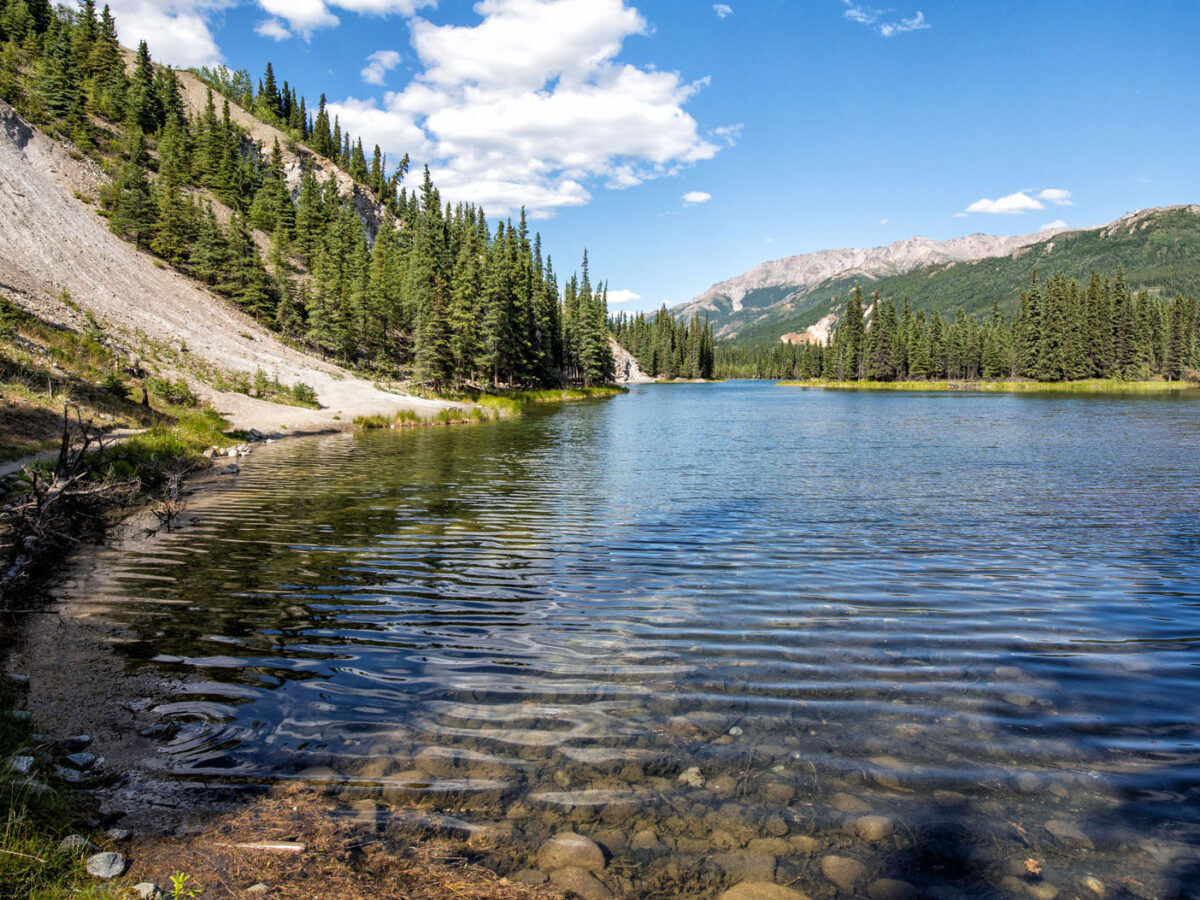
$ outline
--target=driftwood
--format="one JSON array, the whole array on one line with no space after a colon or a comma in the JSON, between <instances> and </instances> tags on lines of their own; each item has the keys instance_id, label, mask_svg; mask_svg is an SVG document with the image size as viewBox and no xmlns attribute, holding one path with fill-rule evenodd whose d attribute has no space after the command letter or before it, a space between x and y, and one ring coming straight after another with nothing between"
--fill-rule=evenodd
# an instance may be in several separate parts
<instances>
[{"instance_id":1,"label":"driftwood","mask_svg":"<svg viewBox=\"0 0 1200 900\"><path fill-rule=\"evenodd\" d=\"M103 463L104 435L92 422L83 420L79 408L64 407L62 436L58 456L51 474L47 476L39 468L26 466L22 469L30 487L14 500L0 508L0 551L4 569L0 577L0 609L10 609L31 573L40 565L81 540L85 535L103 533L106 509L119 500L128 498L139 488L136 480L122 481L103 477L97 469Z\"/></svg>"},{"instance_id":2,"label":"driftwood","mask_svg":"<svg viewBox=\"0 0 1200 900\"><path fill-rule=\"evenodd\" d=\"M168 533L172 532L175 521L188 505L183 488L183 480L191 469L187 466L177 466L167 471L165 475L160 496L153 506L153 512L159 522L161 527L165 527Z\"/></svg>"}]
</instances>

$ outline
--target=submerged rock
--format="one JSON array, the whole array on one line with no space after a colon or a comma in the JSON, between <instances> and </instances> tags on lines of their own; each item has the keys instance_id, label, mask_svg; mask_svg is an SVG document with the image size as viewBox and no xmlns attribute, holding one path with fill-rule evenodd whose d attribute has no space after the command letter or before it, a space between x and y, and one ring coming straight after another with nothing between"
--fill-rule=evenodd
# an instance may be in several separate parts
<instances>
[{"instance_id":1,"label":"submerged rock","mask_svg":"<svg viewBox=\"0 0 1200 900\"><path fill-rule=\"evenodd\" d=\"M830 805L835 809L841 812L849 814L858 814L870 812L870 805L861 799L848 793L842 792L834 794L830 799Z\"/></svg>"},{"instance_id":2,"label":"submerged rock","mask_svg":"<svg viewBox=\"0 0 1200 900\"><path fill-rule=\"evenodd\" d=\"M698 767L690 767L679 775L677 780L679 783L692 788L703 788L706 782Z\"/></svg>"},{"instance_id":3,"label":"submerged rock","mask_svg":"<svg viewBox=\"0 0 1200 900\"><path fill-rule=\"evenodd\" d=\"M511 878L511 880L520 883L531 885L540 885L544 884L549 880L547 875L543 872L539 870L526 868L518 871Z\"/></svg>"},{"instance_id":4,"label":"submerged rock","mask_svg":"<svg viewBox=\"0 0 1200 900\"><path fill-rule=\"evenodd\" d=\"M774 883L745 881L738 884L721 894L720 900L809 900L808 896L798 891Z\"/></svg>"},{"instance_id":5,"label":"submerged rock","mask_svg":"<svg viewBox=\"0 0 1200 900\"><path fill-rule=\"evenodd\" d=\"M792 785L782 782L770 782L763 787L763 796L766 802L774 804L785 804L794 799L796 793L795 789Z\"/></svg>"},{"instance_id":6,"label":"submerged rock","mask_svg":"<svg viewBox=\"0 0 1200 900\"><path fill-rule=\"evenodd\" d=\"M585 900L609 900L615 896L609 888L589 871L578 867L565 867L555 871L550 875L550 880L554 885L572 893L577 894Z\"/></svg>"},{"instance_id":7,"label":"submerged rock","mask_svg":"<svg viewBox=\"0 0 1200 900\"><path fill-rule=\"evenodd\" d=\"M788 834L789 829L787 824L783 817L779 815L771 815L764 824L765 830L770 834L776 837L782 837Z\"/></svg>"},{"instance_id":8,"label":"submerged rock","mask_svg":"<svg viewBox=\"0 0 1200 900\"><path fill-rule=\"evenodd\" d=\"M754 854L747 852L727 852L714 855L712 859L729 877L755 882L770 882L774 880L777 863L776 856L769 854Z\"/></svg>"},{"instance_id":9,"label":"submerged rock","mask_svg":"<svg viewBox=\"0 0 1200 900\"><path fill-rule=\"evenodd\" d=\"M652 853L657 853L661 852L665 849L664 845L660 842L655 832L649 829L642 829L633 836L630 847L634 851L644 851Z\"/></svg>"},{"instance_id":10,"label":"submerged rock","mask_svg":"<svg viewBox=\"0 0 1200 900\"><path fill-rule=\"evenodd\" d=\"M560 832L542 845L538 855L539 868L546 870L554 870L564 868L578 868L583 870L598 872L604 870L606 863L602 849L588 837L572 832Z\"/></svg>"},{"instance_id":11,"label":"submerged rock","mask_svg":"<svg viewBox=\"0 0 1200 900\"><path fill-rule=\"evenodd\" d=\"M821 869L826 878L840 889L847 892L853 892L856 886L866 878L866 869L864 865L856 860L829 854L821 860Z\"/></svg>"},{"instance_id":12,"label":"submerged rock","mask_svg":"<svg viewBox=\"0 0 1200 900\"><path fill-rule=\"evenodd\" d=\"M1075 823L1062 820L1050 820L1044 824L1044 828L1060 842L1073 846L1094 849L1094 844Z\"/></svg>"},{"instance_id":13,"label":"submerged rock","mask_svg":"<svg viewBox=\"0 0 1200 900\"><path fill-rule=\"evenodd\" d=\"M894 831L894 825L891 819L884 816L874 815L866 815L854 820L854 829L857 834L864 839L871 842L878 842L883 841L891 837Z\"/></svg>"}]
</instances>

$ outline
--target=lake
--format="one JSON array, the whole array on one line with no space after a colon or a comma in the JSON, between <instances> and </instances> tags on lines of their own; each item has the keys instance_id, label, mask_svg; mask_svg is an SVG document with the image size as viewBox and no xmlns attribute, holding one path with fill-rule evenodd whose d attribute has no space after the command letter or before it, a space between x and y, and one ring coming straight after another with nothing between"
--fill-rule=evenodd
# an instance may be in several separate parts
<instances>
[{"instance_id":1,"label":"lake","mask_svg":"<svg viewBox=\"0 0 1200 900\"><path fill-rule=\"evenodd\" d=\"M123 559L88 596L132 635L120 648L132 670L156 672L181 686L154 714L172 725L161 762L179 780L257 785L291 778L334 785L349 805L369 798L392 810L418 806L498 830L509 850L493 864L511 873L534 864L538 846L565 827L595 838L609 853L603 883L630 896L714 896L740 880L780 882L813 896L906 896L905 881L923 896L1162 897L1200 891L1200 400L1177 396L842 393L736 382L706 385L648 385L611 400L573 403L486 425L300 439L261 449L244 461L242 474L192 500L200 521Z\"/></svg>"}]
</instances>

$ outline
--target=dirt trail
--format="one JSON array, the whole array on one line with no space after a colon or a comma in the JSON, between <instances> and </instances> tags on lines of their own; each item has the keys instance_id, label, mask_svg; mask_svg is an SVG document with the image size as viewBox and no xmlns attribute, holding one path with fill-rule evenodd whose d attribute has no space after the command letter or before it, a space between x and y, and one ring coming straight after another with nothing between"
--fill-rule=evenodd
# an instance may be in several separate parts
<instances>
[{"instance_id":1,"label":"dirt trail","mask_svg":"<svg viewBox=\"0 0 1200 900\"><path fill-rule=\"evenodd\" d=\"M0 276L0 287L45 318L79 327L80 310L91 312L105 328L133 347L148 341L192 356L221 370L251 372L259 369L289 385L302 381L315 388L322 410L274 405L238 394L212 394L213 404L241 428L311 430L348 425L357 416L411 409L427 416L451 404L386 392L336 366L288 347L249 317L112 234L94 208L76 197L95 197L105 177L91 161L73 159L65 148L22 120L6 102L0 101ZM54 299L64 288L79 311Z\"/></svg>"}]
</instances>

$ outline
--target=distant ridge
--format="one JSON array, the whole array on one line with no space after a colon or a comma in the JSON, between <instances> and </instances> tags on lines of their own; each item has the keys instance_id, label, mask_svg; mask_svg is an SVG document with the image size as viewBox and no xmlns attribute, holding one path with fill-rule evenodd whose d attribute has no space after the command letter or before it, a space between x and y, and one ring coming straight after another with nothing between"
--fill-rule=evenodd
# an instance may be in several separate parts
<instances>
[{"instance_id":1,"label":"distant ridge","mask_svg":"<svg viewBox=\"0 0 1200 900\"><path fill-rule=\"evenodd\" d=\"M786 332L803 332L841 305L845 292L858 283L896 299L907 295L917 308L964 306L968 312L986 310L996 298L1006 310L1014 305L1034 266L1080 278L1092 270L1113 271L1122 264L1131 288L1200 295L1200 206L1184 205L1135 211L1105 225L1079 229L1047 229L1037 233L1010 237L975 234L940 242L917 236L882 247L827 250L769 261L714 285L691 301L671 309L679 318L708 314L717 337L748 342L778 341ZM996 260L997 266L982 265L984 260Z\"/></svg>"}]
</instances>

